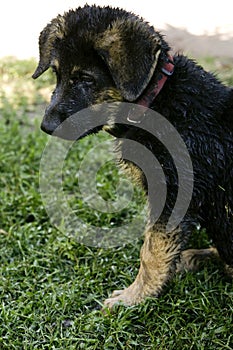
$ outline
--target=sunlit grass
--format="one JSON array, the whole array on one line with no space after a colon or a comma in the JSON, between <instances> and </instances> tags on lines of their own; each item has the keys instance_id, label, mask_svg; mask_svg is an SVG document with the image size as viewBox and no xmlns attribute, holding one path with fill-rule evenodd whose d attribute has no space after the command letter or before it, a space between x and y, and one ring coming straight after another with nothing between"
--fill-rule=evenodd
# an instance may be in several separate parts
<instances>
[{"instance_id":1,"label":"sunlit grass","mask_svg":"<svg viewBox=\"0 0 233 350\"><path fill-rule=\"evenodd\" d=\"M211 262L196 274L189 273L177 276L166 288L163 295L158 299L150 299L138 306L129 308L119 306L114 314L104 316L100 311L100 304L114 289L125 287L133 281L139 265L140 237L131 243L115 249L98 249L80 244L75 236L67 236L53 226L49 220L40 195L39 176L40 160L49 137L41 132L39 126L42 112L54 83L53 78L49 72L37 81L31 81L31 75L36 65L35 61L18 61L11 59L4 59L0 64L1 77L0 94L0 201L1 205L0 216L0 349L6 350L81 349L94 350L127 349L178 350L233 349L233 293L232 282L224 278L221 266L216 266ZM122 220L129 220L141 210L140 193L135 192L135 201L128 210L107 217L102 214L98 216L85 205L78 191L78 184L75 176L79 165L88 150L107 138L103 133L83 140L76 144L66 160L65 169L64 190L71 194L76 193L77 203L70 203L85 221L106 225L121 225ZM106 199L114 199L118 180L121 176L113 164L106 164L98 175L99 189L101 195ZM220 61L208 58L202 61L206 68L222 71L218 74L229 84L233 82L233 65L221 66ZM206 244L206 235L201 241L197 234L196 246Z\"/></svg>"}]
</instances>

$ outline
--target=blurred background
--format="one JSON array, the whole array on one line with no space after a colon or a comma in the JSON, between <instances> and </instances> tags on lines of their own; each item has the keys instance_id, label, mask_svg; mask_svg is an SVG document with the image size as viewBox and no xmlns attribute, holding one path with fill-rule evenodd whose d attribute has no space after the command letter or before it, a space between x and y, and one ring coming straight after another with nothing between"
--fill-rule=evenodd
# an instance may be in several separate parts
<instances>
[{"instance_id":1,"label":"blurred background","mask_svg":"<svg viewBox=\"0 0 233 350\"><path fill-rule=\"evenodd\" d=\"M170 42L176 51L179 50L188 52L199 56L199 54L205 55L224 56L233 57L233 35L232 0L212 1L195 0L191 2L182 0L153 1L149 0L137 1L113 0L90 0L87 4L108 5L120 7L133 12L143 17L157 28L163 31L167 36L168 42ZM48 22L59 13L84 5L88 1L84 0L55 0L57 1L8 0L0 3L0 34L1 42L0 57L7 56L14 56L21 58L38 57L38 49L37 45L39 33Z\"/></svg>"}]
</instances>

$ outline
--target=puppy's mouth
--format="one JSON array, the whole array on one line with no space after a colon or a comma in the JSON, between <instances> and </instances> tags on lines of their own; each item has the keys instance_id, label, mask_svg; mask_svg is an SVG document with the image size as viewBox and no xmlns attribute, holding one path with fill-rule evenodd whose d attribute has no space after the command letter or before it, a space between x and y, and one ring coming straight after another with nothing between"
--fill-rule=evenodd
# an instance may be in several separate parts
<instances>
[{"instance_id":1,"label":"puppy's mouth","mask_svg":"<svg viewBox=\"0 0 233 350\"><path fill-rule=\"evenodd\" d=\"M79 140L91 134L96 134L102 129L112 135L116 137L122 137L128 129L128 125L121 125L124 118L124 109L122 114L118 104L114 105L106 103L105 104L101 104L97 104L81 110L67 117L66 115L55 113L46 113L41 124L41 129L46 133L52 136L55 136L63 139L72 141Z\"/></svg>"},{"instance_id":2,"label":"puppy's mouth","mask_svg":"<svg viewBox=\"0 0 233 350\"><path fill-rule=\"evenodd\" d=\"M94 126L94 127L89 124L91 123L85 123L85 125L82 121L76 122L78 121L71 118L66 119L64 122L60 123L56 123L56 119L52 122L47 122L45 117L41 124L41 130L46 133L52 136L54 136L65 140L72 141L77 141L89 135L97 133L102 129L103 125Z\"/></svg>"},{"instance_id":3,"label":"puppy's mouth","mask_svg":"<svg viewBox=\"0 0 233 350\"><path fill-rule=\"evenodd\" d=\"M89 135L98 133L102 128L103 127L96 128L90 129L92 130L87 130L83 132L80 133L79 131L68 127L59 126L53 131L47 130L43 127L43 123L41 126L41 130L50 135L53 136L66 140L71 141L77 141Z\"/></svg>"}]
</instances>

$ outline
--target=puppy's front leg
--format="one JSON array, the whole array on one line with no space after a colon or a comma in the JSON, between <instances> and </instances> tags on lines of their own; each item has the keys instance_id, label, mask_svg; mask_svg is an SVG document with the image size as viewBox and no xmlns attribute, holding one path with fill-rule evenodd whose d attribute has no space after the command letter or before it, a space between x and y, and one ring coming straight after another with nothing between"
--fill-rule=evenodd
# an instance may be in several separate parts
<instances>
[{"instance_id":1,"label":"puppy's front leg","mask_svg":"<svg viewBox=\"0 0 233 350\"><path fill-rule=\"evenodd\" d=\"M134 282L126 289L114 291L111 298L105 300L105 306L111 309L115 304L120 302L126 305L134 305L140 303L144 298L152 296L158 296L166 282L172 277L175 271L177 258L180 256L181 248L180 243L180 230L175 230L172 232L168 233L163 229L156 227L147 231L146 230L144 243L141 249L140 260L140 268L137 276Z\"/></svg>"}]
</instances>

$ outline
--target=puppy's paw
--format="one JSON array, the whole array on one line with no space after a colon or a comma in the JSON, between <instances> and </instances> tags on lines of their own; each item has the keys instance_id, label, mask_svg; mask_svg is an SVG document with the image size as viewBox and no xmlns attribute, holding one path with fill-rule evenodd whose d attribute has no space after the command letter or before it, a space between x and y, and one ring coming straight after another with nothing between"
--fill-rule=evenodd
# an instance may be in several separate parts
<instances>
[{"instance_id":1,"label":"puppy's paw","mask_svg":"<svg viewBox=\"0 0 233 350\"><path fill-rule=\"evenodd\" d=\"M114 306L118 304L122 304L125 306L129 306L131 305L130 301L130 297L128 293L127 294L127 289L123 290L117 290L113 291L113 292L110 298L107 298L104 302L104 307L110 309L110 310L113 309Z\"/></svg>"},{"instance_id":2,"label":"puppy's paw","mask_svg":"<svg viewBox=\"0 0 233 350\"><path fill-rule=\"evenodd\" d=\"M141 302L144 298L143 295L144 295L143 291L139 291L137 287L136 289L134 284L123 290L116 290L112 293L111 297L105 300L104 303L104 307L109 309L113 309L115 305L121 304L125 306L131 306L136 305Z\"/></svg>"}]
</instances>

